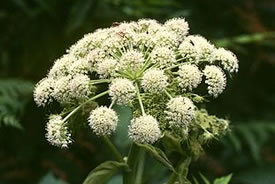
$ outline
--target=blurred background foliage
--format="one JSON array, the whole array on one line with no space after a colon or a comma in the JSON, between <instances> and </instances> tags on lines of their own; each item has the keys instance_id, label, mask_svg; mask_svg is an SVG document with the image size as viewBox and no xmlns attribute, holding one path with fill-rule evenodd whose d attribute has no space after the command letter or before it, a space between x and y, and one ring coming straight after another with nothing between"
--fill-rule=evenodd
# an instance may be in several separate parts
<instances>
[{"instance_id":1,"label":"blurred background foliage","mask_svg":"<svg viewBox=\"0 0 275 184\"><path fill-rule=\"evenodd\" d=\"M73 184L82 183L89 171L101 162L112 158L100 140L93 135L87 130L80 130L75 137L75 143L67 150L60 150L49 145L44 138L47 109L37 108L32 99L32 91L34 84L46 74L55 59L63 55L68 47L79 39L86 33L94 31L96 28L109 26L114 22L126 20L136 20L140 18L153 18L162 22L169 18L182 16L186 18L190 25L192 34L200 34L206 37L219 46L228 47L236 53L240 61L240 71L237 75L233 76L225 93L208 105L211 113L232 120L232 132L221 140L210 144L206 148L206 153L197 161L192 164L190 170L189 178L201 178L200 172L212 181L217 177L233 173L232 184L275 184L275 150L274 141L275 135L275 27L275 0L198 0L194 1L180 0L53 0L11 0L0 2L0 100L0 184L30 184L34 183L45 184ZM152 177L159 183L163 182L167 173L163 167L148 157L148 163L149 170L145 178L146 183L152 183ZM115 142L122 150L126 149L125 133L113 137ZM123 121L129 119L131 113L128 108L117 107ZM110 183L118 184L122 181L117 175ZM124 127L120 127L119 132L123 132Z\"/></svg>"}]
</instances>

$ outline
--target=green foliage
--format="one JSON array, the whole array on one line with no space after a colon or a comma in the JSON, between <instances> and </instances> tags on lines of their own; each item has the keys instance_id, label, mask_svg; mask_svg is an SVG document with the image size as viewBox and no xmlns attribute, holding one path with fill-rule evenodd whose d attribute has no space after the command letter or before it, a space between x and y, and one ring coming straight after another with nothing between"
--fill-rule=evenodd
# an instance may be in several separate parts
<instances>
[{"instance_id":1,"label":"green foliage","mask_svg":"<svg viewBox=\"0 0 275 184\"><path fill-rule=\"evenodd\" d=\"M114 175L122 168L126 168L128 166L124 163L113 161L106 161L99 165L89 173L83 184L104 184Z\"/></svg>"},{"instance_id":2,"label":"green foliage","mask_svg":"<svg viewBox=\"0 0 275 184\"><path fill-rule=\"evenodd\" d=\"M240 52L244 52L247 53L247 51L244 46L246 44L257 44L264 45L268 46L275 47L274 40L275 42L275 32L263 32L265 33L260 33L241 35L232 38L228 38L220 39L215 41L215 44L220 47L227 47L234 48Z\"/></svg>"},{"instance_id":3,"label":"green foliage","mask_svg":"<svg viewBox=\"0 0 275 184\"><path fill-rule=\"evenodd\" d=\"M229 184L230 180L231 182L232 174L230 174L228 175L223 177L217 178L214 180L213 184ZM210 184L213 183L208 180L210 179L208 179L201 173L200 172L200 176L202 180L204 183L205 184ZM193 179L195 184L201 184L198 182L198 178L197 180L194 176Z\"/></svg>"},{"instance_id":4,"label":"green foliage","mask_svg":"<svg viewBox=\"0 0 275 184\"><path fill-rule=\"evenodd\" d=\"M243 152L248 149L250 154L255 161L259 162L261 158L261 151L264 144L273 137L274 137L275 131L275 124L272 122L267 122L253 121L255 122L243 123L235 123L235 124L232 128L232 130L229 135L225 137L225 143L227 143L227 146L233 145L233 146L237 152Z\"/></svg>"},{"instance_id":5,"label":"green foliage","mask_svg":"<svg viewBox=\"0 0 275 184\"><path fill-rule=\"evenodd\" d=\"M20 123L19 124L20 118L24 112L24 110L27 104L30 100L32 95L33 85L31 82L27 81L12 79L7 79L5 80L0 80L0 127L4 125L5 126L9 126L17 128L22 129L22 127Z\"/></svg>"},{"instance_id":6,"label":"green foliage","mask_svg":"<svg viewBox=\"0 0 275 184\"><path fill-rule=\"evenodd\" d=\"M244 170L243 170L237 174L234 174L234 178L233 179L234 183L247 184L273 184L275 180L275 174L274 176L275 171L275 167L274 164L269 164L259 167L254 167Z\"/></svg>"},{"instance_id":7,"label":"green foliage","mask_svg":"<svg viewBox=\"0 0 275 184\"><path fill-rule=\"evenodd\" d=\"M151 156L157 160L169 169L174 172L175 172L175 170L171 163L164 152L160 149L149 144L137 144L138 146L143 148L144 149L148 152L149 152Z\"/></svg>"}]
</instances>

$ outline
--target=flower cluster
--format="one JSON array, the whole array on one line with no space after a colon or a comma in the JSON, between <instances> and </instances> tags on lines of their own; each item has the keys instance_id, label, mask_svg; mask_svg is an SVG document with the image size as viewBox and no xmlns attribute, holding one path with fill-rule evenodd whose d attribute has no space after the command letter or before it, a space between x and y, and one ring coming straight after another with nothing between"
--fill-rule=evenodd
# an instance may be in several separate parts
<instances>
[{"instance_id":1,"label":"flower cluster","mask_svg":"<svg viewBox=\"0 0 275 184\"><path fill-rule=\"evenodd\" d=\"M51 103L59 103L63 110L59 115L50 116L47 128L47 138L51 144L66 148L71 141L71 134L67 126L78 111L83 110L82 116L89 110L87 122L94 133L99 136L109 136L115 131L119 121L116 113L112 108L114 104L130 106L133 112L134 117L129 126L128 136L135 142L152 144L161 139L164 131L170 131L176 134L175 129L185 129L186 132L194 130L195 113L200 110L196 107L197 99L203 99L201 95L217 97L223 92L226 86L227 76L238 71L238 59L233 53L222 48L217 48L201 35L189 35L189 26L184 18L173 18L162 24L152 19L142 19L135 22L123 22L108 28L100 29L88 34L68 49L66 54L55 61L47 76L38 83L34 91L34 99L38 106L45 106ZM104 104L111 100L110 107L101 106L88 109L90 102L103 103L97 99L105 95L109 95ZM152 97L156 97L158 104L152 105Z\"/></svg>"}]
</instances>

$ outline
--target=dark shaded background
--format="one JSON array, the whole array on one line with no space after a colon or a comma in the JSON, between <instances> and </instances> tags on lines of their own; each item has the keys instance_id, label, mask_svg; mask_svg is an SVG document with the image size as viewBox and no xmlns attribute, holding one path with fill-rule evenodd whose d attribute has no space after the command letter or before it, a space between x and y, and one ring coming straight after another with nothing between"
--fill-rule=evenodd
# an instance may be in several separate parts
<instances>
[{"instance_id":1,"label":"dark shaded background","mask_svg":"<svg viewBox=\"0 0 275 184\"><path fill-rule=\"evenodd\" d=\"M274 144L275 126L275 32L275 0L198 0L194 1L180 0L53 0L10 0L0 2L0 127L0 184L18 184L47 183L52 184L66 182L72 184L82 183L89 171L102 161L112 158L99 139L95 137L87 130L80 130L75 137L75 143L67 150L61 150L48 145L44 137L47 109L37 108L32 99L32 86L45 75L56 58L64 54L67 48L79 39L86 33L91 32L100 27L108 27L114 22L126 20L136 20L140 18L153 18L162 22L169 18L182 16L186 18L190 25L192 34L200 34L205 36L217 45L227 47L236 53L240 61L240 72L230 81L225 93L208 104L211 113L232 120L232 133L224 137L222 141L213 143L206 147L206 154L193 164L190 173L190 177L197 176L199 172L204 173L209 179L230 173L234 174L232 184L275 184L275 148ZM151 168L145 177L147 183L153 183L150 178L160 183L163 178L155 174L163 171L161 166L154 162L156 166ZM116 177L111 183L119 183Z\"/></svg>"}]
</instances>

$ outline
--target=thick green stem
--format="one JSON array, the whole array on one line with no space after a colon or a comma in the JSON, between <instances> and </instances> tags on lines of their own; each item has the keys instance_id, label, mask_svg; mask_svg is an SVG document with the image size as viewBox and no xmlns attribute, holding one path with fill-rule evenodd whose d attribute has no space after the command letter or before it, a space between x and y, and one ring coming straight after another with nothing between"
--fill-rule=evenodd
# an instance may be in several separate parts
<instances>
[{"instance_id":1,"label":"thick green stem","mask_svg":"<svg viewBox=\"0 0 275 184\"><path fill-rule=\"evenodd\" d=\"M120 162L124 162L123 159L122 155L120 153L115 146L110 140L108 137L104 136L103 135L102 139L104 143L108 146L110 150L118 161Z\"/></svg>"},{"instance_id":2,"label":"thick green stem","mask_svg":"<svg viewBox=\"0 0 275 184\"><path fill-rule=\"evenodd\" d=\"M142 180L144 168L146 153L147 152L143 149L141 149L139 154L139 158L138 158L139 160L137 168L136 179L136 180L135 184L142 184Z\"/></svg>"},{"instance_id":3,"label":"thick green stem","mask_svg":"<svg viewBox=\"0 0 275 184\"><path fill-rule=\"evenodd\" d=\"M140 149L134 142L131 146L130 150L128 155L127 162L129 169L129 171L125 171L123 177L123 184L134 184L136 179L136 171L137 167L138 157L140 150Z\"/></svg>"},{"instance_id":4,"label":"thick green stem","mask_svg":"<svg viewBox=\"0 0 275 184\"><path fill-rule=\"evenodd\" d=\"M139 88L137 83L135 84L137 96L139 103L141 109L142 115L145 115L145 112L143 104L141 98Z\"/></svg>"},{"instance_id":5,"label":"thick green stem","mask_svg":"<svg viewBox=\"0 0 275 184\"><path fill-rule=\"evenodd\" d=\"M177 174L176 173L172 173L170 177L169 176L168 184L174 184L176 180L177 176Z\"/></svg>"}]
</instances>

